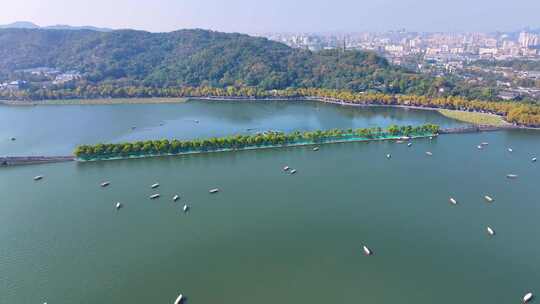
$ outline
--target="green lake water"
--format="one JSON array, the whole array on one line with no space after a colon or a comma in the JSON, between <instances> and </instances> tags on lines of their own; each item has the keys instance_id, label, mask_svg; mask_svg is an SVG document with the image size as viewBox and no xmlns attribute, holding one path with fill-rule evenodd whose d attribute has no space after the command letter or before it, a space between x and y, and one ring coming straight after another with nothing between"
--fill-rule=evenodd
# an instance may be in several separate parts
<instances>
[{"instance_id":1,"label":"green lake water","mask_svg":"<svg viewBox=\"0 0 540 304\"><path fill-rule=\"evenodd\" d=\"M500 132L441 136L433 140L417 139L412 147L391 142L324 144L317 153L306 147L90 163L69 163L0 168L0 303L92 304L97 303L172 303L180 292L188 297L187 303L259 303L445 303L518 303L528 290L540 294L540 211L539 164L530 162L532 157L540 154L540 133L533 131L506 131ZM176 105L72 106L22 108L0 107L1 137L17 136L17 142L0 142L0 154L62 154L80 142L107 142L158 137L182 138L250 132L248 128L283 130L318 129L433 123L449 126L462 125L431 111L376 108L354 108L312 103L219 103L191 102ZM361 252L365 243L375 254L367 258ZM299 171L290 176L280 169L286 165ZM488 237L485 226L493 227L497 235ZM193 208L185 215L181 210L184 202ZM156 192L163 196L153 202L147 197ZM496 200L488 205L482 196L490 195ZM125 206L117 212L113 206L118 200ZM108 188L98 187L105 179L112 182ZM452 207L448 197L455 197L460 204ZM475 147L482 142L490 142L482 151ZM34 175L45 175L43 181L33 182ZM208 194L210 188L221 188L217 195ZM520 175L517 180L506 179L509 173ZM182 196L177 203L171 201L174 194ZM161 183L157 190L150 189L151 183Z\"/></svg>"}]
</instances>

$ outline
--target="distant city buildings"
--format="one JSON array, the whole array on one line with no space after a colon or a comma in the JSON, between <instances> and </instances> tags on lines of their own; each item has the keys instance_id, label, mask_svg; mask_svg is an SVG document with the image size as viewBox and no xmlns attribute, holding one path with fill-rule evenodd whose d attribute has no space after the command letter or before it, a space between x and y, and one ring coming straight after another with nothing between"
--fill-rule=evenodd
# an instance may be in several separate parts
<instances>
[{"instance_id":1,"label":"distant city buildings","mask_svg":"<svg viewBox=\"0 0 540 304\"><path fill-rule=\"evenodd\" d=\"M370 50L379 53L392 61L398 60L404 62L403 57L418 56L422 59L446 62L459 60L466 62L482 59L504 60L521 58L526 59L540 59L540 35L524 31L518 34L490 33L418 33L401 30L382 33L319 34L310 33L306 34L297 33L293 34L273 33L260 35L286 44L292 47L308 49L314 51L325 49L342 48Z\"/></svg>"}]
</instances>

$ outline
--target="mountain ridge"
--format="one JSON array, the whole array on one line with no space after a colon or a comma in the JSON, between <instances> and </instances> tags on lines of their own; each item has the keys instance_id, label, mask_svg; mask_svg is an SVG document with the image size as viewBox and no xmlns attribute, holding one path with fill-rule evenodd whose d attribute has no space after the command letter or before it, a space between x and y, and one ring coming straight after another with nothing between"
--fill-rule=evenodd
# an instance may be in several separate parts
<instances>
[{"instance_id":1,"label":"mountain ridge","mask_svg":"<svg viewBox=\"0 0 540 304\"><path fill-rule=\"evenodd\" d=\"M109 32L114 30L112 29L93 26L75 26L59 24L55 25L47 26L40 26L32 22L26 21L18 21L8 24L0 25L0 29L39 29L62 30L89 30L103 32Z\"/></svg>"}]
</instances>

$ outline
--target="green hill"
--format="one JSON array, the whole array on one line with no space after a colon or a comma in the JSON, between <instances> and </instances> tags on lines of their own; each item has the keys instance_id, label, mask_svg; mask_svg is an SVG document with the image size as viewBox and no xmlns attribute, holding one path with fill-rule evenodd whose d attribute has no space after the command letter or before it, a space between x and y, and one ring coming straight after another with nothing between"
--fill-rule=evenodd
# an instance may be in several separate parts
<instances>
[{"instance_id":1,"label":"green hill","mask_svg":"<svg viewBox=\"0 0 540 304\"><path fill-rule=\"evenodd\" d=\"M126 30L103 32L83 30L3 29L0 34L0 77L7 78L17 70L40 67L52 67L64 70L78 70L92 83L112 83L158 87L179 86L208 86L223 87L232 85L257 87L264 89L280 89L290 87L315 87L357 90L374 90L393 93L401 92L426 93L433 87L429 79L390 65L386 60L370 52L333 50L316 52L291 48L283 44L263 38L201 30L183 30L167 33L151 33L142 31Z\"/></svg>"}]
</instances>

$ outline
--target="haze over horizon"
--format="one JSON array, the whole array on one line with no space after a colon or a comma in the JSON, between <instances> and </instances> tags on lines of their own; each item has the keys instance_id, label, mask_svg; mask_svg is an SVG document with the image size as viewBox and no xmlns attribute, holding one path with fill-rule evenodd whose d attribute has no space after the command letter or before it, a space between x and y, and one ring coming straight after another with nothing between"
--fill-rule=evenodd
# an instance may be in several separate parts
<instances>
[{"instance_id":1,"label":"haze over horizon","mask_svg":"<svg viewBox=\"0 0 540 304\"><path fill-rule=\"evenodd\" d=\"M540 9L540 1L534 0L481 0L473 2L464 0L457 0L450 2L439 0L405 0L395 3L390 0L337 0L332 2L316 0L299 0L295 1L277 0L258 2L243 0L220 1L216 0L156 0L151 3L134 0L121 0L115 1L95 0L90 3L83 0L50 0L45 3L41 0L22 0L18 2L6 2L0 12L0 24L6 24L18 21L28 21L44 26L63 24L78 26L86 25L116 29L129 28L154 32L167 32L187 28L200 28L228 32L256 33L267 32L339 32L384 31L404 28L411 31L430 32L472 32L515 31L529 26L533 28L540 27L537 13Z\"/></svg>"}]
</instances>

